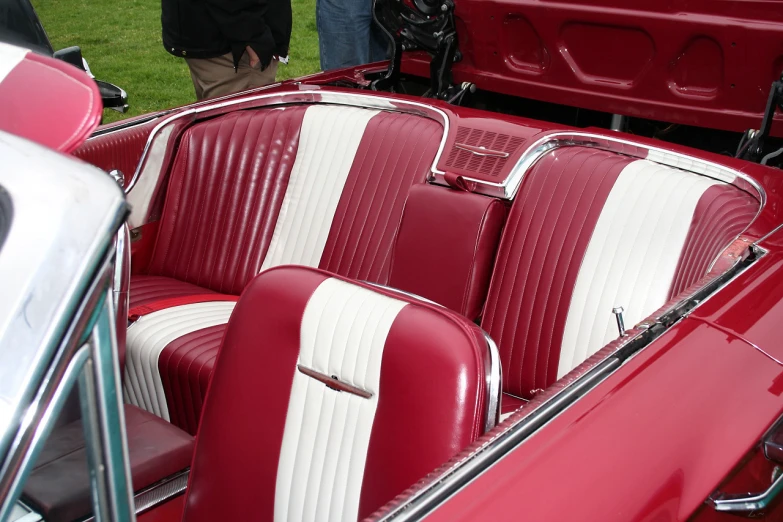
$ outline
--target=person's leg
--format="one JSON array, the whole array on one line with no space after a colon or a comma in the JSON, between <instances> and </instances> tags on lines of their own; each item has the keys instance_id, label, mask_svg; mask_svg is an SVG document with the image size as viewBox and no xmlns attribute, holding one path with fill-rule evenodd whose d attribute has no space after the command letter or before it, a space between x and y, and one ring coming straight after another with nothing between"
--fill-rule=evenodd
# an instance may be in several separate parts
<instances>
[{"instance_id":1,"label":"person's leg","mask_svg":"<svg viewBox=\"0 0 783 522\"><path fill-rule=\"evenodd\" d=\"M213 98L274 83L277 69L277 61L273 60L269 66L263 71L258 68L249 67L249 56L245 53L240 61L238 69L235 71L231 54L209 59L186 59L190 69L198 99Z\"/></svg>"},{"instance_id":2,"label":"person's leg","mask_svg":"<svg viewBox=\"0 0 783 522\"><path fill-rule=\"evenodd\" d=\"M370 62L370 29L372 22L372 0L316 0L316 20L319 39L319 46L321 66L323 71L362 64Z\"/></svg>"},{"instance_id":3,"label":"person's leg","mask_svg":"<svg viewBox=\"0 0 783 522\"><path fill-rule=\"evenodd\" d=\"M277 68L278 70L278 60L273 59L268 67L262 71L259 66L255 68L251 68L249 65L249 58L245 65L248 69L246 86L242 89L250 89L264 86L275 83ZM240 63L240 72L243 72L243 63L248 55L245 55Z\"/></svg>"},{"instance_id":4,"label":"person's leg","mask_svg":"<svg viewBox=\"0 0 783 522\"><path fill-rule=\"evenodd\" d=\"M204 97L203 89L200 78L194 70L193 66L189 60L186 60L189 68L197 100L201 100L205 98ZM195 66L198 68L198 65Z\"/></svg>"},{"instance_id":5,"label":"person's leg","mask_svg":"<svg viewBox=\"0 0 783 522\"><path fill-rule=\"evenodd\" d=\"M240 90L243 79L235 72L231 55L227 55L206 59L200 59L186 58L196 90L198 100L219 96Z\"/></svg>"}]
</instances>

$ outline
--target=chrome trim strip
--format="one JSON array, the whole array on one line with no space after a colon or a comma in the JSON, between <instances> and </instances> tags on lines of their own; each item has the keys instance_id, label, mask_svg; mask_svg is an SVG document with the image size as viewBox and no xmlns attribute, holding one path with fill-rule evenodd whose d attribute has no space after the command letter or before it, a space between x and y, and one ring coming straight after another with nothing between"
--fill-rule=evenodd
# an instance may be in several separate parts
<instances>
[{"instance_id":1,"label":"chrome trim strip","mask_svg":"<svg viewBox=\"0 0 783 522\"><path fill-rule=\"evenodd\" d=\"M140 125L148 123L156 119L166 116L176 109L170 109L159 113L155 114L130 122L124 122L108 129L97 129L85 141L87 142L93 139L101 136L105 136Z\"/></svg>"},{"instance_id":2,"label":"chrome trim strip","mask_svg":"<svg viewBox=\"0 0 783 522\"><path fill-rule=\"evenodd\" d=\"M733 281L766 254L765 250L751 246L745 253L740 261L690 296L677 303L661 314L648 326L629 337L610 354L583 375L576 379L530 413L505 427L473 452L446 470L410 497L408 501L397 506L380 519L384 521L401 521L420 520L458 491L491 467L503 456L522 444L531 435L543 427L582 396L591 390L617 369L637 355L647 346L700 306L718 291Z\"/></svg>"},{"instance_id":3,"label":"chrome trim strip","mask_svg":"<svg viewBox=\"0 0 783 522\"><path fill-rule=\"evenodd\" d=\"M102 456L100 471L104 474L110 521L132 521L133 490L129 475L130 465L119 371L119 358L117 348L115 326L116 317L112 301L112 291L108 288L106 297L92 333L92 377L95 394L87 399L88 408L97 414L98 441L93 440L93 446L100 449Z\"/></svg>"},{"instance_id":4,"label":"chrome trim strip","mask_svg":"<svg viewBox=\"0 0 783 522\"><path fill-rule=\"evenodd\" d=\"M5 520L13 507L13 500L21 494L23 485L42 446L48 436L71 387L63 391L63 383L75 357L82 351L97 318L97 312L102 305L101 300L105 298L109 282L110 259L113 252L109 251L89 285L85 294L77 304L75 313L69 317L67 328L48 366L46 373L41 376L41 383L30 402L26 406L21 424L15 433L5 459L0 466L0 520Z\"/></svg>"},{"instance_id":5,"label":"chrome trim strip","mask_svg":"<svg viewBox=\"0 0 783 522\"><path fill-rule=\"evenodd\" d=\"M484 432L487 432L496 426L500 418L500 407L502 388L502 378L501 365L499 351L496 344L489 334L482 329L482 333L487 343L489 358L489 366L487 369L486 381L487 399L487 414Z\"/></svg>"},{"instance_id":6,"label":"chrome trim strip","mask_svg":"<svg viewBox=\"0 0 783 522\"><path fill-rule=\"evenodd\" d=\"M534 412L530 417L526 418L529 422L522 426L518 423L513 425L514 429L505 429L464 459L447 470L430 485L415 493L407 503L398 506L380 520L410 521L422 519L434 509L492 465L501 457L521 443L542 424L547 422L565 408L576 398L580 397L606 378L613 370L621 365L618 359L610 359L599 365Z\"/></svg>"},{"instance_id":7,"label":"chrome trim strip","mask_svg":"<svg viewBox=\"0 0 783 522\"><path fill-rule=\"evenodd\" d=\"M261 102L248 108L260 108L294 104L312 104L319 103L343 105L370 109L385 110L415 114L421 116L430 117L429 113L434 113L440 116L444 129L440 144L435 156L431 169L432 174L444 174L436 168L449 134L450 120L444 111L427 104L384 97L309 88L305 90L267 93L247 97L219 100L213 104L195 106L167 118L155 126L149 136L132 178L124 192L129 193L137 182L153 141L162 128L172 122L184 117L234 106Z\"/></svg>"},{"instance_id":8,"label":"chrome trim strip","mask_svg":"<svg viewBox=\"0 0 783 522\"><path fill-rule=\"evenodd\" d=\"M581 146L595 148L641 159L647 159L671 167L727 182L726 176L744 180L757 191L762 209L766 203L766 193L756 180L734 169L677 152L671 152L660 148L648 146L614 136L607 136L593 133L564 131L548 134L530 145L521 156L505 180L499 183L494 183L470 177L463 177L466 181L476 184L478 193L505 199L513 199L516 195L526 172L548 152L556 148L568 146ZM447 185L444 177L435 175L433 181L439 184ZM651 153L654 157L650 158Z\"/></svg>"},{"instance_id":9,"label":"chrome trim strip","mask_svg":"<svg viewBox=\"0 0 783 522\"><path fill-rule=\"evenodd\" d=\"M488 149L484 149L484 147L475 147L473 146L455 143L453 148L455 148L469 152L477 156L486 157L504 158L508 158L510 154L506 152L492 150Z\"/></svg>"},{"instance_id":10,"label":"chrome trim strip","mask_svg":"<svg viewBox=\"0 0 783 522\"><path fill-rule=\"evenodd\" d=\"M136 514L140 514L170 499L183 493L187 487L189 476L189 469L187 469L146 488L139 492L135 497L135 510Z\"/></svg>"},{"instance_id":11,"label":"chrome trim strip","mask_svg":"<svg viewBox=\"0 0 783 522\"><path fill-rule=\"evenodd\" d=\"M767 509L781 492L783 492L783 473L781 473L765 491L754 494L732 494L720 493L714 496L710 496L708 500L716 511L754 518L763 516L763 511Z\"/></svg>"},{"instance_id":12,"label":"chrome trim strip","mask_svg":"<svg viewBox=\"0 0 783 522\"><path fill-rule=\"evenodd\" d=\"M371 398L373 395L372 393L339 380L336 376L329 376L311 369L303 365L297 365L299 372L322 383L327 387L335 391L348 393L367 399Z\"/></svg>"},{"instance_id":13,"label":"chrome trim strip","mask_svg":"<svg viewBox=\"0 0 783 522\"><path fill-rule=\"evenodd\" d=\"M188 483L189 475L189 468L161 480L139 491L134 498L135 514L139 515L185 492ZM95 522L94 515L84 520L84 522Z\"/></svg>"}]
</instances>

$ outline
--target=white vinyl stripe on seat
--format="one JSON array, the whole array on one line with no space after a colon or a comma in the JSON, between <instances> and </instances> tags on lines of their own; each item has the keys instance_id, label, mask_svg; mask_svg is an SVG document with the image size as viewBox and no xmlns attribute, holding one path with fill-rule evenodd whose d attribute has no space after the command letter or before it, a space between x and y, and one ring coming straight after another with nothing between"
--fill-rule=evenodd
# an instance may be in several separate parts
<instances>
[{"instance_id":1,"label":"white vinyl stripe on seat","mask_svg":"<svg viewBox=\"0 0 783 522\"><path fill-rule=\"evenodd\" d=\"M2 42L0 42L0 82L2 82L5 78L24 58L30 51L29 50L18 47Z\"/></svg>"},{"instance_id":2,"label":"white vinyl stripe on seat","mask_svg":"<svg viewBox=\"0 0 783 522\"><path fill-rule=\"evenodd\" d=\"M302 321L299 359L296 363L329 376L336 376L342 381L371 393L370 399L328 388L323 383L295 369L276 479L274 521L348 521L357 519L366 458L380 391L381 360L389 330L406 303L336 279L327 279L316 290L306 306Z\"/></svg>"},{"instance_id":3,"label":"white vinyl stripe on seat","mask_svg":"<svg viewBox=\"0 0 783 522\"><path fill-rule=\"evenodd\" d=\"M684 172L645 160L629 163L620 174L607 199L587 247L577 278L566 321L558 368L558 379L618 336L615 317L612 313L613 306L623 306L625 325L630 328L665 304L697 204L706 190L719 182L709 178Z\"/></svg>"},{"instance_id":4,"label":"white vinyl stripe on seat","mask_svg":"<svg viewBox=\"0 0 783 522\"><path fill-rule=\"evenodd\" d=\"M369 120L379 112L357 108L315 105L308 108L304 115L296 158L267 254L262 265L261 270L284 264L295 264L317 267L325 246L336 210L355 156Z\"/></svg>"},{"instance_id":5,"label":"white vinyl stripe on seat","mask_svg":"<svg viewBox=\"0 0 783 522\"><path fill-rule=\"evenodd\" d=\"M153 413L166 420L171 421L158 365L160 354L169 343L189 333L220 324L227 323L236 303L232 301L204 302L171 307L151 313L142 317L127 330L124 397L125 401Z\"/></svg>"}]
</instances>

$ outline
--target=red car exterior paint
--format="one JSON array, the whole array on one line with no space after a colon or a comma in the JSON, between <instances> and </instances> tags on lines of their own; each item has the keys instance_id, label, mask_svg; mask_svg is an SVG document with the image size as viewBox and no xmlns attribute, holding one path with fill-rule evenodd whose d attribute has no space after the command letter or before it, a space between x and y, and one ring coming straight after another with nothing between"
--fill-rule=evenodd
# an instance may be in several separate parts
<instances>
[{"instance_id":1,"label":"red car exterior paint","mask_svg":"<svg viewBox=\"0 0 783 522\"><path fill-rule=\"evenodd\" d=\"M580 400L432 513L430 520L516 520L523 514L526 520L686 520L696 512L758 441L783 411L783 366L772 357L781 353L778 337L771 326L779 324L780 290L783 286L783 256L778 233L760 245L774 248L723 291L714 296ZM755 346L743 338L743 334L754 338ZM744 319L745 329L735 323ZM743 489L725 492L743 493Z\"/></svg>"},{"instance_id":2,"label":"red car exterior paint","mask_svg":"<svg viewBox=\"0 0 783 522\"><path fill-rule=\"evenodd\" d=\"M739 131L758 127L771 84L783 71L783 1L716 2L707 0L685 0L626 2L619 0L570 0L558 2L535 0L462 0L455 2L459 45L464 60L454 65L455 81L473 81L479 89L595 110L711 128ZM429 60L424 53L403 63L403 70L427 78ZM783 118L779 114L772 132L783 135Z\"/></svg>"}]
</instances>

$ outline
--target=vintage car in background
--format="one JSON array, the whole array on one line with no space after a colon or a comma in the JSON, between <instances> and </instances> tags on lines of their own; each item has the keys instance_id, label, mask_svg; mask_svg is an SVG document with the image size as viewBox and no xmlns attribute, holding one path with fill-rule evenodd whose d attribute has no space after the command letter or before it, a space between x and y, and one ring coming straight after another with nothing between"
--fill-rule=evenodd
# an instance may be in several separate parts
<instances>
[{"instance_id":1,"label":"vintage car in background","mask_svg":"<svg viewBox=\"0 0 783 522\"><path fill-rule=\"evenodd\" d=\"M393 43L390 62L332 71L99 127L98 90L80 70L16 47L0 45L0 307L0 521L406 520L665 521L783 520L783 344L783 139L783 2L647 2L631 8L614 0L590 2L375 0L375 16ZM24 91L33 76L67 90L69 102L44 111Z\"/></svg>"}]
</instances>

